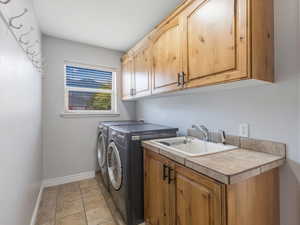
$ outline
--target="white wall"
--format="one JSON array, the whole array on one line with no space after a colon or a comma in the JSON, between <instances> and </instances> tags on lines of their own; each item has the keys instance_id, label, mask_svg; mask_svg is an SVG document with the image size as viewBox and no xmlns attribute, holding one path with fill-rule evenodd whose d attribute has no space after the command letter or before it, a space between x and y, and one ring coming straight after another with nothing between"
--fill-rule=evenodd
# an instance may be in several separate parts
<instances>
[{"instance_id":1,"label":"white wall","mask_svg":"<svg viewBox=\"0 0 300 225\"><path fill-rule=\"evenodd\" d=\"M121 52L114 51L59 39L47 36L43 36L43 49L47 63L47 71L43 81L43 139L44 161L44 178L54 178L88 171L95 170L96 166L96 147L97 125L100 121L107 120L135 119L135 103L120 103L120 117L97 117L75 118L63 118L59 115L64 111L64 60L66 60L93 65L99 65L120 68L120 60Z\"/></svg>"},{"instance_id":2,"label":"white wall","mask_svg":"<svg viewBox=\"0 0 300 225\"><path fill-rule=\"evenodd\" d=\"M182 133L194 123L202 123L214 131L220 128L225 129L228 133L238 135L238 128L240 123L250 123L250 136L254 138L264 139L268 139L285 143L288 145L288 162L281 170L281 225L300 225L300 219L300 136L299 130L300 126L300 83L299 79L300 74L299 61L300 55L296 55L299 51L299 37L297 37L298 23L298 0L286 0L288 1L275 0L275 25L276 59L276 84L269 86L252 87L215 92L187 95L183 96L163 97L152 99L147 99L138 101L137 106L137 119L145 119L146 121L179 127Z\"/></svg>"},{"instance_id":3,"label":"white wall","mask_svg":"<svg viewBox=\"0 0 300 225\"><path fill-rule=\"evenodd\" d=\"M0 225L29 225L40 187L42 178L42 155L41 134L42 130L41 123L41 75L32 65L11 34L8 30L4 22L0 19L0 141L1 145L0 150ZM21 32L27 31L29 25L36 26L31 5L26 1L21 0L17 2L12 0L11 4L6 6L0 5L1 12L7 16L14 16L26 7L30 9L30 13L20 20L25 25ZM32 40L38 40L41 34L36 29L36 33L29 38Z\"/></svg>"}]
</instances>

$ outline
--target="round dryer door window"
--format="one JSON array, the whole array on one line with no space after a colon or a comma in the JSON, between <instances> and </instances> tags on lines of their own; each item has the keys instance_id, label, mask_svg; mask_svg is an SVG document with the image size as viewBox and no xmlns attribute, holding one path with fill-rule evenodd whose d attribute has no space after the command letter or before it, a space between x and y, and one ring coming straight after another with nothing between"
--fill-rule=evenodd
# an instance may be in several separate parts
<instances>
[{"instance_id":1,"label":"round dryer door window","mask_svg":"<svg viewBox=\"0 0 300 225\"><path fill-rule=\"evenodd\" d=\"M121 186L122 182L122 168L120 156L116 146L114 142L111 142L109 146L108 145L107 156L107 162L109 179L111 184L115 190L119 190Z\"/></svg>"},{"instance_id":2,"label":"round dryer door window","mask_svg":"<svg viewBox=\"0 0 300 225\"><path fill-rule=\"evenodd\" d=\"M104 138L102 134L100 134L98 138L97 147L97 156L98 162L100 167L103 167L105 163L106 157L105 159L106 152L105 147L105 143Z\"/></svg>"}]
</instances>

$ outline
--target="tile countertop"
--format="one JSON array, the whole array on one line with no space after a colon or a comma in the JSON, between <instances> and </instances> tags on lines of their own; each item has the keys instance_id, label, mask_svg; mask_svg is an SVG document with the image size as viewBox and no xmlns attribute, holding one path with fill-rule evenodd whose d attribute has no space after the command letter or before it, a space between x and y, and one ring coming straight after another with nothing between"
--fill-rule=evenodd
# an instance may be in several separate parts
<instances>
[{"instance_id":1,"label":"tile countertop","mask_svg":"<svg viewBox=\"0 0 300 225\"><path fill-rule=\"evenodd\" d=\"M240 148L232 150L196 157L187 157L177 152L164 148L152 141L143 141L143 147L167 157L200 173L226 184L233 184L254 176L258 175L272 169L284 165L286 148L285 144L268 141L264 141L246 138L240 138Z\"/></svg>"}]
</instances>

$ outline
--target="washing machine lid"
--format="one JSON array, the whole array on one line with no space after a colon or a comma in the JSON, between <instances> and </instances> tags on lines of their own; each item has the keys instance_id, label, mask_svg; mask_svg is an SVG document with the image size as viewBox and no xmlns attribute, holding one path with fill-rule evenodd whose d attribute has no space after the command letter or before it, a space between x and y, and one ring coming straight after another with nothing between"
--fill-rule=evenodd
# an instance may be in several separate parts
<instances>
[{"instance_id":1,"label":"washing machine lid","mask_svg":"<svg viewBox=\"0 0 300 225\"><path fill-rule=\"evenodd\" d=\"M97 146L97 157L99 166L102 167L105 165L106 159L106 154L105 139L102 133L100 133L98 137Z\"/></svg>"},{"instance_id":2,"label":"washing machine lid","mask_svg":"<svg viewBox=\"0 0 300 225\"><path fill-rule=\"evenodd\" d=\"M159 125L155 124L145 123L143 124L128 125L118 126L111 126L110 128L113 130L123 133L138 134L136 133L141 134L149 132L158 132L156 133L163 132L172 132L176 133L178 130L178 128L174 128L166 126Z\"/></svg>"},{"instance_id":3,"label":"washing machine lid","mask_svg":"<svg viewBox=\"0 0 300 225\"><path fill-rule=\"evenodd\" d=\"M123 120L121 121L104 121L100 122L98 126L99 128L103 128L104 126L109 127L109 126L113 126L128 125L141 124L145 123L143 121L129 120Z\"/></svg>"},{"instance_id":4,"label":"washing machine lid","mask_svg":"<svg viewBox=\"0 0 300 225\"><path fill-rule=\"evenodd\" d=\"M108 147L107 152L107 164L108 170L109 180L112 186L115 190L119 190L121 188L122 182L122 175L123 177L122 171L122 167L120 155L118 150L117 147L114 142L111 142Z\"/></svg>"}]
</instances>

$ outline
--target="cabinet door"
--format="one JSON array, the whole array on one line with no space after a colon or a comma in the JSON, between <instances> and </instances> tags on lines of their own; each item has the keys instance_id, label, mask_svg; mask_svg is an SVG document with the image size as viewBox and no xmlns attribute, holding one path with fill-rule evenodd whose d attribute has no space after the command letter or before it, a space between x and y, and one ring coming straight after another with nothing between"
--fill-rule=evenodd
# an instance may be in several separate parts
<instances>
[{"instance_id":1,"label":"cabinet door","mask_svg":"<svg viewBox=\"0 0 300 225\"><path fill-rule=\"evenodd\" d=\"M222 225L222 202L221 198L222 194L222 190L221 185L210 179L193 172L192 170L180 166L176 166L176 225Z\"/></svg>"},{"instance_id":2,"label":"cabinet door","mask_svg":"<svg viewBox=\"0 0 300 225\"><path fill-rule=\"evenodd\" d=\"M132 95L133 72L133 62L132 58L129 58L125 60L124 61L122 64L122 96L125 100L130 98L132 97L131 93Z\"/></svg>"},{"instance_id":3,"label":"cabinet door","mask_svg":"<svg viewBox=\"0 0 300 225\"><path fill-rule=\"evenodd\" d=\"M147 225L172 225L171 223L172 217L171 219L170 208L172 203L171 200L171 192L170 188L171 186L167 180L167 177L164 178L164 173L167 174L169 170L165 166L169 164L168 160L158 154L153 153L149 150L145 150L144 153L144 204L145 221Z\"/></svg>"},{"instance_id":4,"label":"cabinet door","mask_svg":"<svg viewBox=\"0 0 300 225\"><path fill-rule=\"evenodd\" d=\"M247 77L247 27L246 23L247 17L247 13L246 0L196 0L182 13L183 33L183 60L184 70L188 80L187 87L199 86L218 83Z\"/></svg>"},{"instance_id":5,"label":"cabinet door","mask_svg":"<svg viewBox=\"0 0 300 225\"><path fill-rule=\"evenodd\" d=\"M182 71L182 60L181 43L180 39L181 35L181 28L178 17L170 21L157 30L157 32L153 35L152 58L153 67L152 78L152 92L157 93L169 91L174 90L181 88L178 84L178 73Z\"/></svg>"},{"instance_id":6,"label":"cabinet door","mask_svg":"<svg viewBox=\"0 0 300 225\"><path fill-rule=\"evenodd\" d=\"M149 50L147 49L141 49L134 57L134 85L135 83L134 91L135 97L145 96L151 94L151 79L151 67L149 54Z\"/></svg>"}]
</instances>

